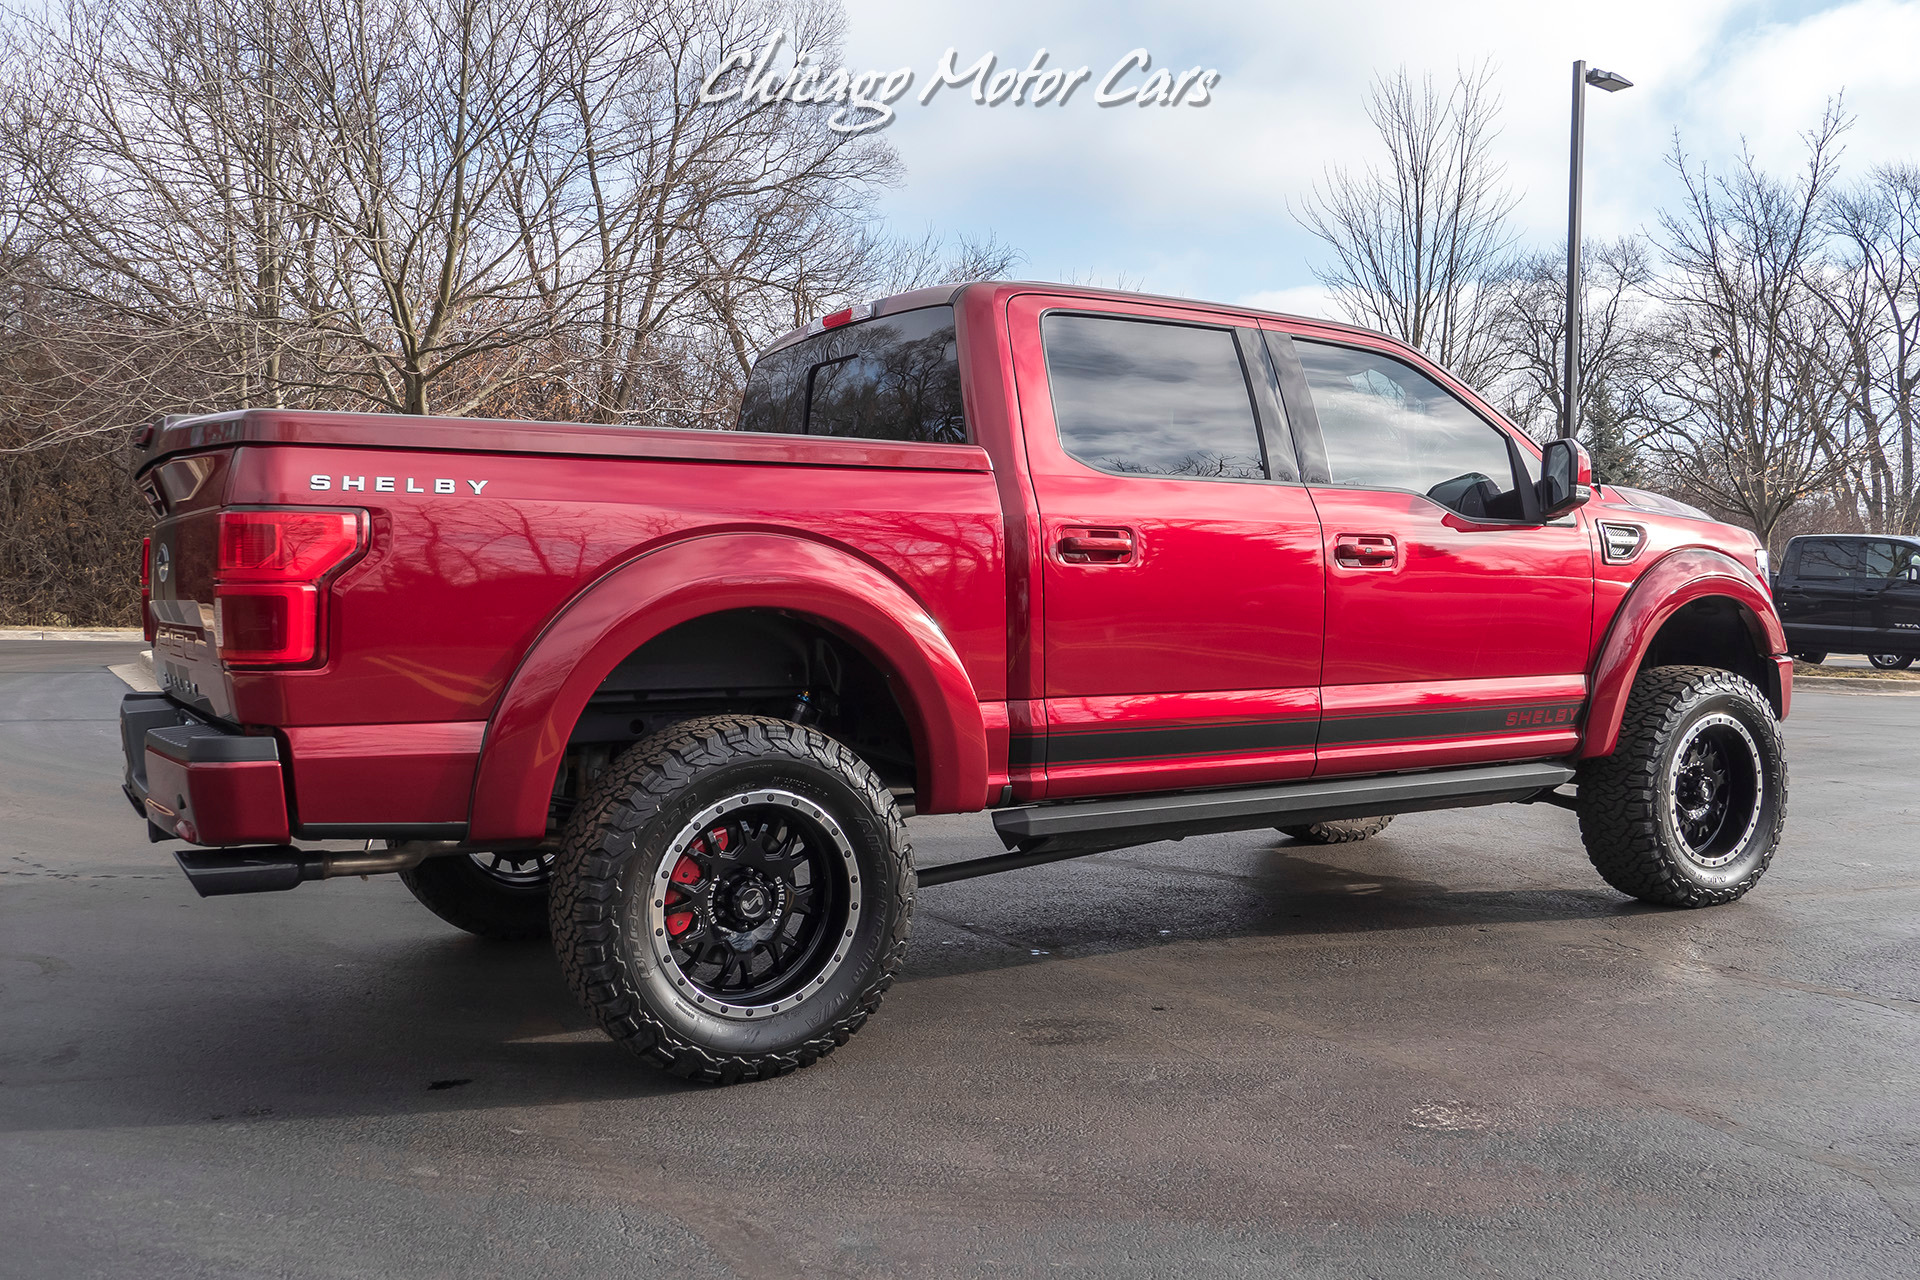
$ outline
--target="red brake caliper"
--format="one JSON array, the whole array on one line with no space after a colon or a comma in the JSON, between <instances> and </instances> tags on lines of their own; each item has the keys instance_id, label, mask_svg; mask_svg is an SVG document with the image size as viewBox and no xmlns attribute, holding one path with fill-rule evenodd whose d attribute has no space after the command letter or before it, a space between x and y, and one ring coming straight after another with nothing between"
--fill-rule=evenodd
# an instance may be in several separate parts
<instances>
[{"instance_id":1,"label":"red brake caliper","mask_svg":"<svg viewBox=\"0 0 1920 1280\"><path fill-rule=\"evenodd\" d=\"M670 878L673 884L688 885L696 883L701 879L701 867L691 858L682 854ZM675 912L669 910L666 920L666 926L670 934L676 937L687 931L695 920L691 910ZM670 889L666 901L670 909L680 901L681 895ZM704 852L696 841L694 847Z\"/></svg>"}]
</instances>

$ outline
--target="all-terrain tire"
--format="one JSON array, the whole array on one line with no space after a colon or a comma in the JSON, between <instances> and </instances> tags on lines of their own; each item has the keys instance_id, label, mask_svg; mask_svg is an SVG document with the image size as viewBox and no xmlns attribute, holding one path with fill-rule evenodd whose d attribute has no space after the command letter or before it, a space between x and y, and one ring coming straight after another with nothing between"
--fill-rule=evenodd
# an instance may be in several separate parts
<instances>
[{"instance_id":1,"label":"all-terrain tire","mask_svg":"<svg viewBox=\"0 0 1920 1280\"><path fill-rule=\"evenodd\" d=\"M1630 691L1619 740L1612 755L1583 763L1578 780L1580 829L1590 860L1610 886L1644 901L1665 906L1700 907L1735 901L1760 881L1778 846L1786 814L1787 772L1779 724L1763 694L1743 677L1715 667L1670 666L1642 670ZM1716 821L1714 794L1727 797ZM1716 767L1723 781L1718 792L1711 780Z\"/></svg>"},{"instance_id":2,"label":"all-terrain tire","mask_svg":"<svg viewBox=\"0 0 1920 1280\"><path fill-rule=\"evenodd\" d=\"M548 937L548 885L545 875L497 876L464 853L428 858L412 868L399 873L399 878L420 902L446 923L481 937L499 941L526 941ZM528 859L537 868L537 854Z\"/></svg>"},{"instance_id":3,"label":"all-terrain tire","mask_svg":"<svg viewBox=\"0 0 1920 1280\"><path fill-rule=\"evenodd\" d=\"M553 873L550 918L556 951L569 986L612 1039L647 1063L686 1079L719 1084L771 1077L810 1065L849 1040L875 1011L905 960L916 880L904 823L887 786L852 750L812 728L763 716L729 715L690 720L663 730L628 749L598 778L568 824ZM722 949L717 985L672 950L677 941L709 929L715 939L751 938L749 933L721 933L718 903L746 871L731 865L711 830L734 813L744 832L763 809L782 803L821 817L808 843L834 850L817 889L825 901L838 892L841 914L820 913L824 951L813 952L820 971L796 970L785 994L733 1000L724 992L729 960ZM672 915L684 873L708 888L706 914ZM753 959L739 971L743 984L760 961ZM738 845L762 857L763 845Z\"/></svg>"},{"instance_id":4,"label":"all-terrain tire","mask_svg":"<svg viewBox=\"0 0 1920 1280\"><path fill-rule=\"evenodd\" d=\"M1298 841L1313 844L1342 844L1362 841L1380 833L1394 820L1392 814L1374 817L1331 821L1301 826L1280 827L1275 829Z\"/></svg>"}]
</instances>

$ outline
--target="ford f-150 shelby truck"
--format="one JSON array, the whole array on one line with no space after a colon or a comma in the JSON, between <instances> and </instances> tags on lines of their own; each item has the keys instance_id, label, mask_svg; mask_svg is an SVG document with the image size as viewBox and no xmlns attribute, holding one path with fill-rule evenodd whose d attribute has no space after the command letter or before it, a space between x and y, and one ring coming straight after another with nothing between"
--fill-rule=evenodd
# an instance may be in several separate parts
<instances>
[{"instance_id":1,"label":"ford f-150 shelby truck","mask_svg":"<svg viewBox=\"0 0 1920 1280\"><path fill-rule=\"evenodd\" d=\"M916 291L827 317L774 343L752 369L736 431L692 431L256 410L158 422L140 441L139 485L154 510L146 605L161 693L128 696L122 715L127 795L203 894L290 888L303 880L393 870L443 919L484 936L551 936L573 990L614 1038L648 1062L700 1080L756 1078L811 1063L861 1027L902 965L915 887L1190 834L1271 827L1308 842L1365 838L1400 812L1500 802L1552 802L1576 810L1589 857L1610 885L1654 904L1700 906L1738 899L1767 868L1783 828L1791 664L1755 537L1655 495L1596 484L1577 444L1536 445L1419 352L1373 332L1242 309L1052 285L979 283ZM916 870L901 815L985 810L1008 852Z\"/></svg>"}]
</instances>

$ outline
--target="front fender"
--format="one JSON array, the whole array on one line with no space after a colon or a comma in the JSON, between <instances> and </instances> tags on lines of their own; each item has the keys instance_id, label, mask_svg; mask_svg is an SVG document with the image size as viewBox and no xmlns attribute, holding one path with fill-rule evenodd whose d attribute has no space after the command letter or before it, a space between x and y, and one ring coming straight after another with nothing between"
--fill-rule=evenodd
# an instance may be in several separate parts
<instances>
[{"instance_id":1,"label":"front fender","mask_svg":"<svg viewBox=\"0 0 1920 1280\"><path fill-rule=\"evenodd\" d=\"M1768 591L1750 569L1728 555L1704 548L1685 548L1669 553L1642 573L1618 608L1590 678L1591 695L1580 758L1608 756L1617 744L1629 693L1650 645L1668 619L1683 606L1706 597L1726 597L1738 604L1763 664L1786 652L1784 632ZM1783 671L1776 696L1776 712L1785 715L1790 694L1790 673Z\"/></svg>"},{"instance_id":2,"label":"front fender","mask_svg":"<svg viewBox=\"0 0 1920 1280\"><path fill-rule=\"evenodd\" d=\"M918 767L916 802L920 812L969 811L984 806L988 781L988 739L978 696L957 654L937 623L903 587L870 564L834 547L778 534L728 533L691 538L645 553L607 573L573 600L542 633L517 668L488 727L476 780L468 839L472 842L540 839L545 833L551 794L568 738L594 691L633 650L673 627L703 615L745 608L786 610L818 621L862 649L892 676L914 742Z\"/></svg>"}]
</instances>

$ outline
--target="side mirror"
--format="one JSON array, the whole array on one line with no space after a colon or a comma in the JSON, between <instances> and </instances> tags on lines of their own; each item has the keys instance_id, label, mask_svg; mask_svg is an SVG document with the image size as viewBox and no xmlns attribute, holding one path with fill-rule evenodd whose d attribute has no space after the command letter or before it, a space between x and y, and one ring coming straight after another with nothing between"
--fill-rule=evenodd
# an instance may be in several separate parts
<instances>
[{"instance_id":1,"label":"side mirror","mask_svg":"<svg viewBox=\"0 0 1920 1280\"><path fill-rule=\"evenodd\" d=\"M1537 486L1541 519L1550 520L1569 513L1591 499L1593 481L1590 457L1583 446L1571 439L1555 439L1545 446L1542 463L1542 477Z\"/></svg>"}]
</instances>

